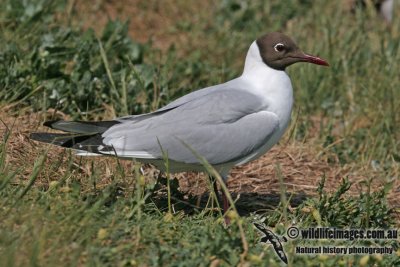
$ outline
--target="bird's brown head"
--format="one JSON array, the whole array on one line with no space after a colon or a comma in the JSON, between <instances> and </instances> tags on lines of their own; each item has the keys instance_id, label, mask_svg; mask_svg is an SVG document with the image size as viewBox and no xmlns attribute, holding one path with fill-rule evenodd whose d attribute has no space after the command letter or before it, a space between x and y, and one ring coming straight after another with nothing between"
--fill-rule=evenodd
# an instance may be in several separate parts
<instances>
[{"instance_id":1,"label":"bird's brown head","mask_svg":"<svg viewBox=\"0 0 400 267\"><path fill-rule=\"evenodd\" d=\"M324 60L318 57L306 54L301 50L297 46L292 39L285 35L281 33L277 32L273 32L265 35L257 39L256 42L260 51L260 54L263 61L266 64L270 67L279 70L285 70L285 68L297 62L307 62L319 65L328 66L330 65Z\"/></svg>"}]
</instances>

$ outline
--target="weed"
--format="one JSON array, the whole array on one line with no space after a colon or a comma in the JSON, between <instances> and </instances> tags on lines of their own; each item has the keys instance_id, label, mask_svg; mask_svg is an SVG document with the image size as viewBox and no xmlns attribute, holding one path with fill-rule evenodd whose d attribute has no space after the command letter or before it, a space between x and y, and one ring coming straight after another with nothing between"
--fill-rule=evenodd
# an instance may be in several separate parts
<instances>
[{"instance_id":1,"label":"weed","mask_svg":"<svg viewBox=\"0 0 400 267\"><path fill-rule=\"evenodd\" d=\"M288 137L272 156L241 169L240 176L247 180L230 186L240 193L246 188L261 194L278 184L278 204L264 203L269 209L259 210L256 196L247 197L248 210L256 211L265 217L267 226L276 233L284 235L287 227L293 223L302 227L324 226L346 228L397 228L396 209L389 202L389 192L393 203L398 203L400 99L398 72L400 59L399 23L395 18L390 29L371 14L358 11L353 15L342 9L340 1L238 1L204 2L203 7L187 15L181 10L189 10L187 1L174 2L169 9L163 8L164 2L146 1L140 4L140 13L131 17L132 21L153 23L145 14L161 14L160 19L170 15L173 26L160 29L166 35L187 37L170 41L173 45L162 51L155 49L154 42L163 42L156 38L146 43L139 43L130 37L129 21L111 19L103 29L82 28L75 23L79 17L75 9L75 1L24 0L5 0L0 2L0 103L10 113L1 113L3 139L0 145L0 263L6 266L217 266L234 266L241 263L263 266L280 266L270 246L263 246L252 224L253 215L239 217L233 206L230 215L235 222L230 227L223 227L220 213L215 213L213 205L197 203L178 190L178 181L171 176L159 183L166 183L166 192L156 187L154 173L143 175L135 162L112 159L78 159L51 147L41 150L25 139L25 134L34 128L31 121L23 119L24 112L43 111L41 115L52 116L59 110L75 119L100 119L152 111L191 91L225 81L240 74L245 54L250 43L262 33L276 30L283 31L294 38L303 50L326 57L331 65L330 69L314 68L305 64L288 68L295 94L295 119ZM294 241L284 245L291 266L351 266L355 265L394 266L399 263L396 255L350 256L300 256L294 253L295 246L302 243ZM96 1L98 16L109 16L101 11L111 5L122 7L119 12L123 13L128 4L116 1ZM296 196L288 193L308 187L300 203L292 204ZM353 244L382 245L393 247L399 253L398 243L373 242ZM78 5L83 14L92 11L85 2ZM185 174L186 179L199 181L199 176ZM297 146L296 155L291 155L290 146ZM11 113L18 113L21 117L9 119ZM244 193L235 204L244 203ZM175 6L184 20L176 17ZM15 128L28 124L22 131Z\"/></svg>"}]
</instances>

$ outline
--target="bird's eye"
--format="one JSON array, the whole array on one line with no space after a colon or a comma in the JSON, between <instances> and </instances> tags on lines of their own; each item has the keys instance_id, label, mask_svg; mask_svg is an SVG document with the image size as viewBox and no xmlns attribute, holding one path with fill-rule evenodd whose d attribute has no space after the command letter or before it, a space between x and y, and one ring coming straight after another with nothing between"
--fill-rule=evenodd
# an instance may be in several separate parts
<instances>
[{"instance_id":1,"label":"bird's eye","mask_svg":"<svg viewBox=\"0 0 400 267\"><path fill-rule=\"evenodd\" d=\"M285 48L284 44L280 43L279 43L275 45L274 48L276 52L282 52Z\"/></svg>"}]
</instances>

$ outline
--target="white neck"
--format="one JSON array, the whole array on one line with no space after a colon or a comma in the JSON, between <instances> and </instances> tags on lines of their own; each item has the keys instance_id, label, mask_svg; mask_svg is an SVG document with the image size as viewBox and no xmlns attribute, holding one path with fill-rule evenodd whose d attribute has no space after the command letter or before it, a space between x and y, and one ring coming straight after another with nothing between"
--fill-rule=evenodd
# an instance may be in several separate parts
<instances>
[{"instance_id":1,"label":"white neck","mask_svg":"<svg viewBox=\"0 0 400 267\"><path fill-rule=\"evenodd\" d=\"M255 77L259 78L259 75L261 75L268 78L269 75L276 75L280 74L285 73L284 71L276 70L270 67L264 63L261 57L260 52L260 51L256 42L255 40L251 45L246 56L244 68L242 76L249 77L247 78Z\"/></svg>"},{"instance_id":2,"label":"white neck","mask_svg":"<svg viewBox=\"0 0 400 267\"><path fill-rule=\"evenodd\" d=\"M289 77L285 71L277 70L270 67L263 62L257 43L254 41L251 45L248 51L245 62L244 70L242 76L238 79L240 79L249 85L247 89L258 95L268 103L269 110L275 113L285 121L290 117L293 100L293 94L291 82Z\"/></svg>"},{"instance_id":3,"label":"white neck","mask_svg":"<svg viewBox=\"0 0 400 267\"><path fill-rule=\"evenodd\" d=\"M246 56L243 74L251 74L251 72L255 69L262 67L264 67L263 65L268 68L269 68L263 61L261 57L259 49L257 44L255 40L251 45Z\"/></svg>"}]
</instances>

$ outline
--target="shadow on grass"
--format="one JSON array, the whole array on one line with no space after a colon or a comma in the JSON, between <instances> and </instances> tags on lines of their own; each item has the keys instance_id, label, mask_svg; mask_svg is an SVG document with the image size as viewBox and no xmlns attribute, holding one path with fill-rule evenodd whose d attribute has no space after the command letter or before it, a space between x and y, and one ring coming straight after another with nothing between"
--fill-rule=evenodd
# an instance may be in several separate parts
<instances>
[{"instance_id":1,"label":"shadow on grass","mask_svg":"<svg viewBox=\"0 0 400 267\"><path fill-rule=\"evenodd\" d=\"M267 194L263 193L244 192L240 193L231 193L232 197L235 201L236 208L241 216L246 216L252 213L263 213L277 209L281 202L281 197L280 193L269 193ZM211 199L209 193L195 196L191 195L186 195L179 192L175 192L172 194L173 206L175 212L182 211L189 215L211 207L217 207L215 203L214 206L210 205ZM161 211L168 210L168 205L166 193L158 191L156 195L154 193L151 199ZM298 206L305 201L308 197L303 191L298 194L285 196L290 200L289 202L290 206L294 207ZM218 196L221 200L221 195Z\"/></svg>"}]
</instances>

